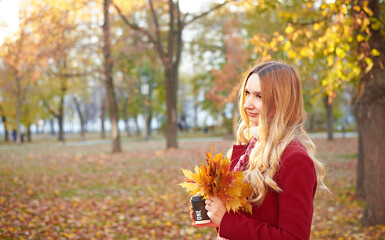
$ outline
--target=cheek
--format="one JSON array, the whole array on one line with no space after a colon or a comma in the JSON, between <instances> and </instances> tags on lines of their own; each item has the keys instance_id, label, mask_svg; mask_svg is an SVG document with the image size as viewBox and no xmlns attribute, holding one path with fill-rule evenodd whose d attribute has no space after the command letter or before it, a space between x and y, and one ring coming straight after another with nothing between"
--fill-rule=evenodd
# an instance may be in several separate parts
<instances>
[{"instance_id":1,"label":"cheek","mask_svg":"<svg viewBox=\"0 0 385 240\"><path fill-rule=\"evenodd\" d=\"M256 107L260 113L262 110L262 101L258 101L256 104Z\"/></svg>"},{"instance_id":2,"label":"cheek","mask_svg":"<svg viewBox=\"0 0 385 240\"><path fill-rule=\"evenodd\" d=\"M247 108L251 106L252 105L253 105L252 99L250 99L250 96L245 96L245 101L243 105L244 108Z\"/></svg>"}]
</instances>

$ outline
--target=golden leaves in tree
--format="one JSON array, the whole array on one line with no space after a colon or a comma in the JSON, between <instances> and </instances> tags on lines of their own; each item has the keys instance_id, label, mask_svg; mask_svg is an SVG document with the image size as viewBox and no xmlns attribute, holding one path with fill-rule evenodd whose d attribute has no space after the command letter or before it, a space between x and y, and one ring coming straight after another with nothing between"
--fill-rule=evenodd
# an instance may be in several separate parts
<instances>
[{"instance_id":1,"label":"golden leaves in tree","mask_svg":"<svg viewBox=\"0 0 385 240\"><path fill-rule=\"evenodd\" d=\"M372 49L371 52L373 56L380 56L380 52L376 49Z\"/></svg>"},{"instance_id":2,"label":"golden leaves in tree","mask_svg":"<svg viewBox=\"0 0 385 240\"><path fill-rule=\"evenodd\" d=\"M195 166L195 173L188 170L182 169L184 175L187 179L187 181L178 185L186 189L191 195L203 195L204 197L213 196L220 197L224 203L227 211L233 210L235 212L241 210L252 213L252 207L248 200L252 193L252 189L250 184L243 183L243 172L233 172L230 168L230 161L224 157L222 152L213 156L213 147L211 147L211 152L206 154L207 167L204 163L201 163L201 167Z\"/></svg>"}]
</instances>

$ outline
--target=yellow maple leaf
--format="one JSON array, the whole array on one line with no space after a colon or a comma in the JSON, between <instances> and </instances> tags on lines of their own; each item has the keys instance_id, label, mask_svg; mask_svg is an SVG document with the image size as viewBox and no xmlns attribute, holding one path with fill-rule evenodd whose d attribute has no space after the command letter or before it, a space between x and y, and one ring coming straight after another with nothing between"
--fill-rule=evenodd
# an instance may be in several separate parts
<instances>
[{"instance_id":1,"label":"yellow maple leaf","mask_svg":"<svg viewBox=\"0 0 385 240\"><path fill-rule=\"evenodd\" d=\"M241 210L252 213L252 207L248 200L248 199L252 194L252 189L250 184L243 183L243 172L233 172L230 168L230 161L223 156L223 152L217 154L213 157L213 147L211 147L210 153L206 153L206 159L207 167L202 161L201 167L195 166L195 173L188 170L182 169L184 175L188 181L180 184L179 185L192 195L202 195L206 198L209 196L217 196L221 198L225 205L227 211L231 210L236 212Z\"/></svg>"}]
</instances>

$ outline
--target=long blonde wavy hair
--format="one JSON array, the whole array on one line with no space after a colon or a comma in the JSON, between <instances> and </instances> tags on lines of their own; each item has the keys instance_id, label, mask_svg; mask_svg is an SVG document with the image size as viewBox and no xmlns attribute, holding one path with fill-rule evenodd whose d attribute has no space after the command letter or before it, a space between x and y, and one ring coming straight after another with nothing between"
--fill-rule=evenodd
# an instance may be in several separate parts
<instances>
[{"instance_id":1,"label":"long blonde wavy hair","mask_svg":"<svg viewBox=\"0 0 385 240\"><path fill-rule=\"evenodd\" d=\"M282 191L274 179L274 177L279 169L281 156L283 152L290 142L297 140L305 147L307 152L314 163L317 174L317 183L327 190L328 190L323 181L325 174L325 168L322 162L318 161L315 157L315 145L303 128L306 118L306 112L304 108L300 78L296 70L292 67L281 62L272 61L257 65L251 68L243 82L239 94L239 109L241 118L237 133L236 144L248 144L252 137L250 131L251 127L251 123L247 113L244 107L246 94L245 89L249 77L253 74L258 74L260 80L262 103L262 109L259 117L258 134L258 142L250 154L249 161L249 167L244 173L245 177L245 181L251 183L253 190L253 196L248 200L258 205L262 204L267 194L269 188L277 192Z\"/></svg>"}]
</instances>

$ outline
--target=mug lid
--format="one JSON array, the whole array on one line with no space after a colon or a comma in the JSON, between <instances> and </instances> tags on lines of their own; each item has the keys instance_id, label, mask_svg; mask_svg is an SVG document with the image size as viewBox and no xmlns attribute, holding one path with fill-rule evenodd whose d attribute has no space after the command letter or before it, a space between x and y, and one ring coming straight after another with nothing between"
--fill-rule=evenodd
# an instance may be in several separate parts
<instances>
[{"instance_id":1,"label":"mug lid","mask_svg":"<svg viewBox=\"0 0 385 240\"><path fill-rule=\"evenodd\" d=\"M194 202L197 201L202 201L204 197L205 196L195 196L191 197L191 199L192 203L194 200Z\"/></svg>"}]
</instances>

